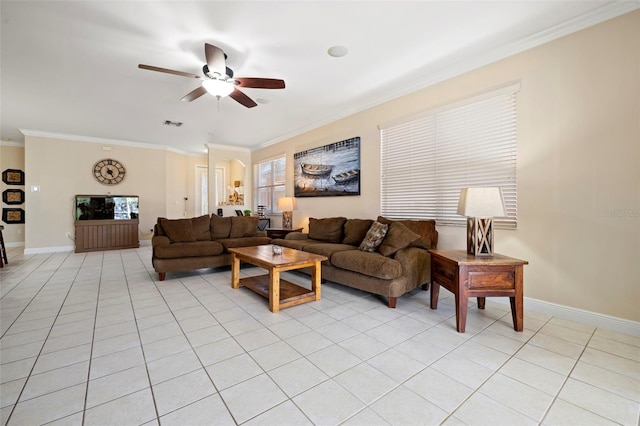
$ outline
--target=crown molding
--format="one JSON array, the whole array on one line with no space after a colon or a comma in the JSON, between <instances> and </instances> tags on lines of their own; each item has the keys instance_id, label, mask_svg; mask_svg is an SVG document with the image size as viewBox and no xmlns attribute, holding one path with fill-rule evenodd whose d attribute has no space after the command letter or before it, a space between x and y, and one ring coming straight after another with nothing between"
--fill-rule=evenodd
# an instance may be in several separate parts
<instances>
[{"instance_id":1,"label":"crown molding","mask_svg":"<svg viewBox=\"0 0 640 426\"><path fill-rule=\"evenodd\" d=\"M577 17L517 41L478 54L461 56L457 55L435 64L430 65L428 70L416 70L415 78L406 80L409 84L397 86L371 101L355 105L342 113L329 116L321 120L259 144L254 149L261 149L307 132L398 98L415 92L473 70L523 52L631 12L640 8L640 0L616 0L602 6Z\"/></svg>"},{"instance_id":2,"label":"crown molding","mask_svg":"<svg viewBox=\"0 0 640 426\"><path fill-rule=\"evenodd\" d=\"M228 145L224 145L209 143L205 144L205 146L209 149L219 149L237 151L241 151L249 153L252 151L251 148L241 147Z\"/></svg>"},{"instance_id":3,"label":"crown molding","mask_svg":"<svg viewBox=\"0 0 640 426\"><path fill-rule=\"evenodd\" d=\"M0 141L0 146L20 147L24 148L24 142L12 141Z\"/></svg>"},{"instance_id":4,"label":"crown molding","mask_svg":"<svg viewBox=\"0 0 640 426\"><path fill-rule=\"evenodd\" d=\"M26 136L59 139L80 142L107 145L111 145L133 147L137 148L158 150L172 152L188 156L197 157L202 157L206 154L196 154L172 147L148 143L136 142L112 139L59 133L50 132L26 129L18 129Z\"/></svg>"}]
</instances>

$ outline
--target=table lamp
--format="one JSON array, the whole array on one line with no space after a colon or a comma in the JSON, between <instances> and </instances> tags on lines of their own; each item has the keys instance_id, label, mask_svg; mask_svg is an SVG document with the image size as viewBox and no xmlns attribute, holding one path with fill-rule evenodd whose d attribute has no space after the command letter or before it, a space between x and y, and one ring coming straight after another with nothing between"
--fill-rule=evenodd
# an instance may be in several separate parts
<instances>
[{"instance_id":1,"label":"table lamp","mask_svg":"<svg viewBox=\"0 0 640 426\"><path fill-rule=\"evenodd\" d=\"M482 257L483 256L488 257L493 256L494 243L493 236L493 217L502 217L507 216L501 189L498 187L489 187L487 188L465 188L461 189L459 201L457 210L457 214L462 215L467 217L467 252L476 256Z\"/></svg>"},{"instance_id":2,"label":"table lamp","mask_svg":"<svg viewBox=\"0 0 640 426\"><path fill-rule=\"evenodd\" d=\"M278 199L278 209L282 211L282 228L292 229L292 211L297 209L297 205L295 197L282 197Z\"/></svg>"}]
</instances>

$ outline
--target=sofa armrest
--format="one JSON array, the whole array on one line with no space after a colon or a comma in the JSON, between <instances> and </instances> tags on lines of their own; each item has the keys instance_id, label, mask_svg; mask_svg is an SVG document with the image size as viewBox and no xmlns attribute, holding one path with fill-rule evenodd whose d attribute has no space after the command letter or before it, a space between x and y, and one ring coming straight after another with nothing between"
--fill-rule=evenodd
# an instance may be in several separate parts
<instances>
[{"instance_id":1,"label":"sofa armrest","mask_svg":"<svg viewBox=\"0 0 640 426\"><path fill-rule=\"evenodd\" d=\"M170 239L166 236L153 236L152 239L152 246L154 247L163 246L167 246L171 244Z\"/></svg>"},{"instance_id":2,"label":"sofa armrest","mask_svg":"<svg viewBox=\"0 0 640 426\"><path fill-rule=\"evenodd\" d=\"M286 240L304 240L309 239L308 233L298 232L300 231L296 231L294 232L289 232L285 237Z\"/></svg>"},{"instance_id":3,"label":"sofa armrest","mask_svg":"<svg viewBox=\"0 0 640 426\"><path fill-rule=\"evenodd\" d=\"M430 265L431 257L426 249L415 247L409 247L400 250L395 254L394 258L401 263L404 274L407 278L408 291L409 290L430 282Z\"/></svg>"}]
</instances>

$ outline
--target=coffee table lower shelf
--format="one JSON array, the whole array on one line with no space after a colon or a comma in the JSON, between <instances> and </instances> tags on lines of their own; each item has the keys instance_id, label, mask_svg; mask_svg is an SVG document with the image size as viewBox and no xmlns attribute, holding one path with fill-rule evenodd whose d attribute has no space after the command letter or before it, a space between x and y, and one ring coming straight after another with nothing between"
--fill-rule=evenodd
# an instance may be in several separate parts
<instances>
[{"instance_id":1,"label":"coffee table lower shelf","mask_svg":"<svg viewBox=\"0 0 640 426\"><path fill-rule=\"evenodd\" d=\"M280 278L279 283L279 308L285 308L316 300L316 292L300 286ZM269 300L270 275L259 275L240 279L240 286L244 286Z\"/></svg>"}]
</instances>

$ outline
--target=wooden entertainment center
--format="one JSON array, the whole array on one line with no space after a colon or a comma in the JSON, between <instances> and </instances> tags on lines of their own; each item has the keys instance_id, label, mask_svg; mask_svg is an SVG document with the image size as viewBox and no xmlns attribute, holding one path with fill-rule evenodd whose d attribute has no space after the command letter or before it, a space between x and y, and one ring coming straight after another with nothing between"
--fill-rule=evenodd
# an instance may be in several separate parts
<instances>
[{"instance_id":1,"label":"wooden entertainment center","mask_svg":"<svg viewBox=\"0 0 640 426\"><path fill-rule=\"evenodd\" d=\"M139 239L138 196L94 195L77 195L75 199L75 253L94 251L110 250L139 247Z\"/></svg>"}]
</instances>

